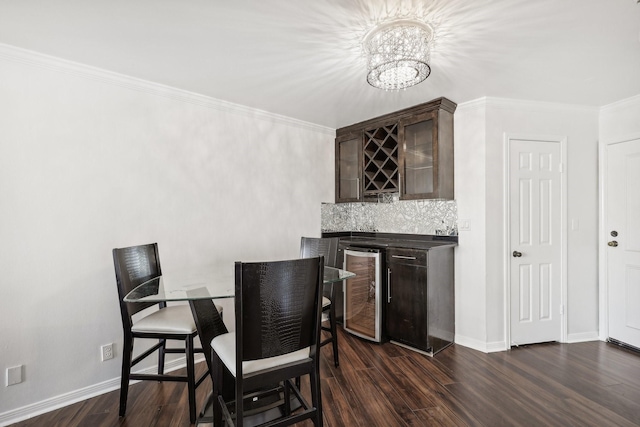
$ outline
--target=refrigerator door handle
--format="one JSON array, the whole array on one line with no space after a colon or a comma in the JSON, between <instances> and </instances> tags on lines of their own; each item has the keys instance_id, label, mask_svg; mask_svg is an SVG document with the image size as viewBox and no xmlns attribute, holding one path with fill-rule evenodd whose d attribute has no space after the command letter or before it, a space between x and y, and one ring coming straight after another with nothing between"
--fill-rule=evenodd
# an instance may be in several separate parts
<instances>
[{"instance_id":1,"label":"refrigerator door handle","mask_svg":"<svg viewBox=\"0 0 640 427\"><path fill-rule=\"evenodd\" d=\"M391 301L391 269L389 268L387 268L387 288L388 301L386 302L390 303Z\"/></svg>"}]
</instances>

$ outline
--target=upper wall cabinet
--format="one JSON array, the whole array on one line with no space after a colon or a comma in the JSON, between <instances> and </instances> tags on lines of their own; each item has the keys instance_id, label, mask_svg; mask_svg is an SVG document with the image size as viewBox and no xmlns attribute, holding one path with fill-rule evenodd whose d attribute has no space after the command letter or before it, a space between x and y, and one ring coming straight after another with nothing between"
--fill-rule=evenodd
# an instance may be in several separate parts
<instances>
[{"instance_id":1,"label":"upper wall cabinet","mask_svg":"<svg viewBox=\"0 0 640 427\"><path fill-rule=\"evenodd\" d=\"M399 193L401 200L424 199L454 199L453 115L457 105L444 97L393 113L336 130L336 202L375 201L381 193Z\"/></svg>"},{"instance_id":2,"label":"upper wall cabinet","mask_svg":"<svg viewBox=\"0 0 640 427\"><path fill-rule=\"evenodd\" d=\"M362 185L361 181L362 171L362 132L354 134L345 134L336 138L336 153L335 157L336 161L336 200L343 202L353 202L362 200Z\"/></svg>"}]
</instances>

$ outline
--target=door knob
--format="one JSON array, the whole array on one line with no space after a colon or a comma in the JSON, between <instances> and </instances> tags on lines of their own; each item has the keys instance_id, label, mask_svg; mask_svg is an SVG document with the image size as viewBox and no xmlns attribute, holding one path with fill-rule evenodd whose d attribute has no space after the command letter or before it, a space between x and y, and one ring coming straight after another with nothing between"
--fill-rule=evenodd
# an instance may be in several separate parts
<instances>
[{"instance_id":1,"label":"door knob","mask_svg":"<svg viewBox=\"0 0 640 427\"><path fill-rule=\"evenodd\" d=\"M612 247L616 247L618 246L618 242L614 240L615 241L612 241L608 242L608 246Z\"/></svg>"},{"instance_id":2,"label":"door knob","mask_svg":"<svg viewBox=\"0 0 640 427\"><path fill-rule=\"evenodd\" d=\"M522 255L522 253L517 251L514 251L513 253L513 257L521 257Z\"/></svg>"}]
</instances>

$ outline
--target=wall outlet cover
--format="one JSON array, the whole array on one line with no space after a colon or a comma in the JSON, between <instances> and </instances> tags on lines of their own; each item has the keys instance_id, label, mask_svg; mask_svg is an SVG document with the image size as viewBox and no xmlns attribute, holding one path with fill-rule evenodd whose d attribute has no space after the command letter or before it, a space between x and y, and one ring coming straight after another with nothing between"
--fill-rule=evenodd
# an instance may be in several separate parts
<instances>
[{"instance_id":1,"label":"wall outlet cover","mask_svg":"<svg viewBox=\"0 0 640 427\"><path fill-rule=\"evenodd\" d=\"M14 385L22 382L23 380L22 373L23 369L23 365L7 368L6 375L6 386Z\"/></svg>"},{"instance_id":2,"label":"wall outlet cover","mask_svg":"<svg viewBox=\"0 0 640 427\"><path fill-rule=\"evenodd\" d=\"M114 353L113 348L114 350L114 345L115 344L112 343L101 346L101 360L104 361L115 358L114 357Z\"/></svg>"}]
</instances>

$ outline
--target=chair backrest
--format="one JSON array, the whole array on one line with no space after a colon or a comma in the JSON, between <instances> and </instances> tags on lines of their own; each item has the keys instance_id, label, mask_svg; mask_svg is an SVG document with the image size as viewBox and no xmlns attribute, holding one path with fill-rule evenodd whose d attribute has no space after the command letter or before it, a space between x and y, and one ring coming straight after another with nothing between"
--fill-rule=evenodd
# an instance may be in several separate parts
<instances>
[{"instance_id":1,"label":"chair backrest","mask_svg":"<svg viewBox=\"0 0 640 427\"><path fill-rule=\"evenodd\" d=\"M158 303L127 303L122 300L133 289L144 282L155 277L162 276L157 243L143 245L112 249L113 257L123 325L132 326L131 316L140 311Z\"/></svg>"},{"instance_id":2,"label":"chair backrest","mask_svg":"<svg viewBox=\"0 0 640 427\"><path fill-rule=\"evenodd\" d=\"M324 261L322 257L311 258L283 261L248 263L236 262L235 267L235 299L237 372L241 372L242 361L261 359L281 355L310 347L314 358L319 344L322 303L322 289Z\"/></svg>"},{"instance_id":3,"label":"chair backrest","mask_svg":"<svg viewBox=\"0 0 640 427\"><path fill-rule=\"evenodd\" d=\"M300 257L305 258L323 256L325 261L325 266L337 267L337 259L339 238L321 238L301 237L300 253Z\"/></svg>"}]
</instances>

